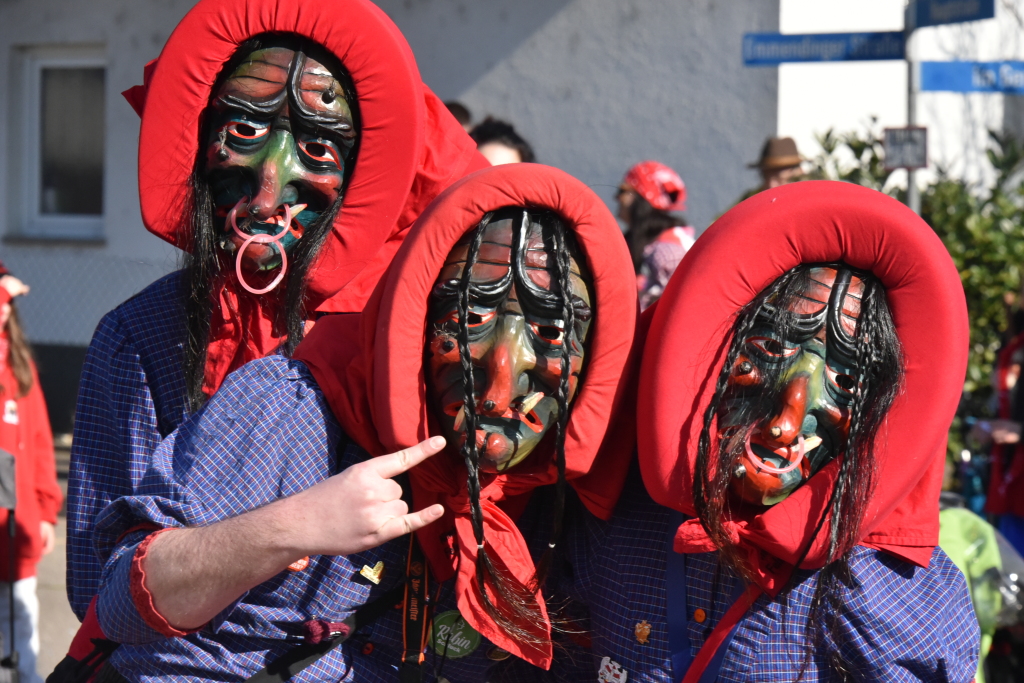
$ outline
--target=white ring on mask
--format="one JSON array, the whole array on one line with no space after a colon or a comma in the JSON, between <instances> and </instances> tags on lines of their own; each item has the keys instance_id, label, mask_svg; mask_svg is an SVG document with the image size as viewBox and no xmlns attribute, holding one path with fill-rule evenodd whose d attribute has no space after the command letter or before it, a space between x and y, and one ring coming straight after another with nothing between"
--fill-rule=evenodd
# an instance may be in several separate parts
<instances>
[{"instance_id":1,"label":"white ring on mask","mask_svg":"<svg viewBox=\"0 0 1024 683\"><path fill-rule=\"evenodd\" d=\"M292 205L284 205L284 217L282 230L276 236L263 233L247 234L241 231L237 224L237 213L242 204L248 201L248 197L243 197L231 210L228 215L228 222L233 230L243 241L236 255L236 275L242 287L249 292L256 295L264 294L272 290L280 284L286 274L288 262L286 251L280 241L289 232L294 215L299 213L306 208L306 204ZM245 281L241 265L245 250L253 243L264 244L273 244L277 249L281 258L280 272L269 285L261 289L254 288Z\"/></svg>"},{"instance_id":2,"label":"white ring on mask","mask_svg":"<svg viewBox=\"0 0 1024 683\"><path fill-rule=\"evenodd\" d=\"M770 465L761 458L753 453L750 443L751 435L752 430L747 432L744 444L745 454L750 463L756 468L758 473L763 471L772 474L780 475L785 474L797 468L803 460L805 455L805 442L802 434L798 435L798 449L797 458L787 466L782 468L777 468Z\"/></svg>"}]
</instances>

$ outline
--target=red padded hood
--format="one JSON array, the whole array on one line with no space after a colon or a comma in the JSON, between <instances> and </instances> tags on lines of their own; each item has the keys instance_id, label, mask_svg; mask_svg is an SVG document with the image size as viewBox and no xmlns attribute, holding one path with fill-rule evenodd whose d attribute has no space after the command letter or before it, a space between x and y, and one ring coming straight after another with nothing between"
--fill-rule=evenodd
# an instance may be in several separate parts
<instances>
[{"instance_id":1,"label":"red padded hood","mask_svg":"<svg viewBox=\"0 0 1024 683\"><path fill-rule=\"evenodd\" d=\"M440 191L467 173L487 165L473 143L435 95L422 83L412 52L395 24L368 0L200 0L173 32L158 60L147 66L145 84L125 92L126 98L142 116L139 151L139 186L143 221L150 231L179 248L189 249L190 239L187 218L189 180L199 152L201 121L219 73L243 41L265 32L282 32L301 35L319 43L336 56L351 75L357 95L362 125L355 168L333 229L308 276L309 310L352 313L361 310L415 218ZM282 338L272 324L277 296L254 297L241 290L229 274L215 309L207 370L207 391L212 394L226 374L245 362L273 351Z\"/></svg>"},{"instance_id":2,"label":"red padded hood","mask_svg":"<svg viewBox=\"0 0 1024 683\"><path fill-rule=\"evenodd\" d=\"M582 383L572 406L565 446L567 477L591 512L607 520L623 486L634 438L630 419L607 436L612 419L630 391L638 314L635 284L628 250L616 222L598 196L580 182L561 171L536 164L512 164L479 171L452 186L425 211L400 250L379 290L361 316L328 316L322 319L294 354L310 368L347 434L374 455L394 452L441 432L428 405L424 356L430 292L451 249L465 233L475 228L486 212L509 206L539 207L557 211L574 232L593 278L594 310ZM460 611L471 625L501 647L545 669L551 664L551 648L540 649L509 639L492 622L482 604L475 578L476 545L469 519L466 471L459 455L445 451L410 471L417 510L439 501L446 506L446 517L417 534L424 550L442 579L458 571L456 590ZM525 587L533 576L534 568L528 549L512 518L534 488L557 481L551 437L523 462L504 474L481 475L486 547L497 567L506 569ZM543 636L550 636L549 624L521 624ZM460 552L451 555L448 536L454 528ZM543 610L543 596L535 595Z\"/></svg>"},{"instance_id":3,"label":"red padded hood","mask_svg":"<svg viewBox=\"0 0 1024 683\"><path fill-rule=\"evenodd\" d=\"M812 180L762 192L729 211L702 235L675 273L657 307L643 355L637 417L639 456L646 487L658 503L695 516L692 494L697 446L703 417L730 342L729 331L738 311L784 272L800 264L844 261L852 267L873 272L887 288L887 299L905 355L905 384L874 444L878 470L871 499L867 504L860 542L926 567L938 537L938 500L944 469L947 432L961 395L968 353L967 309L959 275L944 246L928 225L901 203L881 193L851 184ZM730 526L766 591L775 594L786 580L826 506L839 462L832 462L782 502L758 514L733 519ZM691 552L713 549L698 521L692 519L679 528L676 549ZM817 568L825 563L827 523L812 545L802 567Z\"/></svg>"}]
</instances>

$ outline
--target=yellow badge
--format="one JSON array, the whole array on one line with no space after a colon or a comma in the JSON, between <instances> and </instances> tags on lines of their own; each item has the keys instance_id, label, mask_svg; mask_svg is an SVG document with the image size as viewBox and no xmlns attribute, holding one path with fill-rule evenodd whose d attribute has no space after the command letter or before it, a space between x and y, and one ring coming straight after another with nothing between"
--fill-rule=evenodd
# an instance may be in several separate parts
<instances>
[{"instance_id":1,"label":"yellow badge","mask_svg":"<svg viewBox=\"0 0 1024 683\"><path fill-rule=\"evenodd\" d=\"M635 625L635 634L637 641L641 644L648 644L651 631L651 626L649 622L645 620L643 620Z\"/></svg>"},{"instance_id":2,"label":"yellow badge","mask_svg":"<svg viewBox=\"0 0 1024 683\"><path fill-rule=\"evenodd\" d=\"M368 565L363 566L359 573L368 580L377 585L379 585L384 569L384 565L383 561L378 561L372 568Z\"/></svg>"}]
</instances>

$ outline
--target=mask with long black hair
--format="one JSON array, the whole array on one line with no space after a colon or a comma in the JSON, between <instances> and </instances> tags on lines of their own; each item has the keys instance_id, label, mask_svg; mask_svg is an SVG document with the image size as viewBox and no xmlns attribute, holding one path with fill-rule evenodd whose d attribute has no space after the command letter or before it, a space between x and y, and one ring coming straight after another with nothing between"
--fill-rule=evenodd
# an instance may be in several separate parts
<instances>
[{"instance_id":1,"label":"mask with long black hair","mask_svg":"<svg viewBox=\"0 0 1024 683\"><path fill-rule=\"evenodd\" d=\"M199 155L192 175L191 240L186 282L186 315L188 335L184 361L189 405L194 410L204 401L204 373L213 306L219 305L214 289L222 276L237 278L240 296L264 297L273 316L274 336L282 338L287 353L301 340L307 312L304 303L306 277L337 217L356 156L359 122L356 96L348 74L337 59L324 48L296 35L268 34L245 41L224 68L204 114Z\"/></svg>"},{"instance_id":2,"label":"mask with long black hair","mask_svg":"<svg viewBox=\"0 0 1024 683\"><path fill-rule=\"evenodd\" d=\"M508 208L489 213L452 250L432 291L427 348L430 377L427 384L436 413L450 443L458 444L466 468L472 523L478 546L477 577L489 614L506 633L521 640L535 637L516 622L539 617L531 608L537 585L518 587L492 564L484 547L484 526L480 498L481 473L505 473L529 457L554 427L554 460L558 470L556 505L547 555L539 565L535 582L542 582L550 554L561 534L566 479L565 438L571 403L577 391L584 362L586 340L593 316L590 277L570 231L555 213L524 208ZM498 593L503 610L488 598L488 592Z\"/></svg>"},{"instance_id":3,"label":"mask with long black hair","mask_svg":"<svg viewBox=\"0 0 1024 683\"><path fill-rule=\"evenodd\" d=\"M816 522L818 530L828 521L828 563L820 573L808 626L814 645L824 644L834 670L847 671L830 625L842 602L840 579L850 572L844 555L856 542L876 470L875 437L900 389L903 367L900 345L881 283L871 274L855 271L841 263L821 266L801 265L783 274L740 312L731 330L732 340L712 399L704 415L695 468L694 505L702 525L730 564L745 574L725 525L740 507L776 505L835 458L839 460L838 475L823 515ZM717 439L712 439L712 425L717 420Z\"/></svg>"}]
</instances>

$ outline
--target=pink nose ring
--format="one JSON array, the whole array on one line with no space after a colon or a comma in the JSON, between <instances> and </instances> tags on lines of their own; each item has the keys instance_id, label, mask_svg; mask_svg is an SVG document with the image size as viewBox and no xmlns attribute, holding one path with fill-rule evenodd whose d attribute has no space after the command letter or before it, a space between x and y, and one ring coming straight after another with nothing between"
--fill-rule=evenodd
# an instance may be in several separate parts
<instances>
[{"instance_id":1,"label":"pink nose ring","mask_svg":"<svg viewBox=\"0 0 1024 683\"><path fill-rule=\"evenodd\" d=\"M243 241L236 255L236 274L240 284L244 289L253 294L259 295L269 292L279 285L286 273L288 262L287 255L280 241L289 232L293 218L306 208L307 204L285 205L281 231L274 235L259 233L249 235L241 231L237 224L237 215L241 206L248 201L248 197L243 197L231 210L228 215L228 222L233 230ZM279 273L269 285L261 289L257 289L248 284L244 277L241 264L245 250L253 243L264 244L272 244L280 254L281 264Z\"/></svg>"},{"instance_id":2,"label":"pink nose ring","mask_svg":"<svg viewBox=\"0 0 1024 683\"><path fill-rule=\"evenodd\" d=\"M797 468L805 457L805 443L802 434L798 436L798 451L797 458L787 466L782 468L776 468L768 464L760 457L754 454L750 445L751 433L752 432L748 431L745 438L745 454L749 462L755 467L757 472L763 471L769 473L779 475L787 473Z\"/></svg>"}]
</instances>

